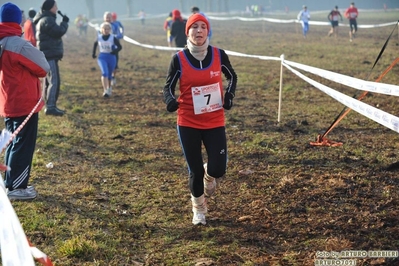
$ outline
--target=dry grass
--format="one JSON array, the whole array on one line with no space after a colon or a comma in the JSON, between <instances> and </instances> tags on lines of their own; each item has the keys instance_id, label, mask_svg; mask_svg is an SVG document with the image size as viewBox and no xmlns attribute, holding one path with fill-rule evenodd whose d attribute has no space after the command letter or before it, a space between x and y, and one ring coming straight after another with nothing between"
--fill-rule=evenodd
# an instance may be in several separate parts
<instances>
[{"instance_id":1,"label":"dry grass","mask_svg":"<svg viewBox=\"0 0 399 266\"><path fill-rule=\"evenodd\" d=\"M282 113L282 121L277 123L277 115L280 66L278 62L230 56L239 78L234 108L226 114L229 152L228 175L220 191L209 202L208 226L192 227L187 173L175 129L175 114L166 113L161 94L171 53L143 48L123 42L117 86L111 99L101 98L100 71L91 56L94 33L91 29L88 38L78 38L72 27L64 41L65 57L60 63L62 83L59 107L68 109L68 114L61 118L41 116L32 180L39 192L38 198L30 203L12 202L29 239L58 265L196 265L313 265L316 251L369 250L396 250L398 246L398 180L396 167L387 168L397 160L398 134L354 112L350 113L330 134L330 138L345 143L342 147L313 147L308 144L331 124L343 106L285 70ZM282 54L289 60L372 81L397 57L398 37L396 33L373 72L370 67L393 28L362 29L353 43L348 43L347 28L342 27L338 39L327 37L328 27L312 26L309 37L303 40L298 25L273 24L263 22L213 21L214 33L213 44L227 50L245 53L278 57ZM166 37L162 29L163 19L153 19L143 27L136 21L124 23L129 37L147 44L166 45ZM374 94L363 100L393 114L399 112L396 98ZM396 260L358 259L358 265L396 265ZM382 81L398 85L399 69L397 65ZM354 90L313 77L321 82L349 95L354 95ZM372 15L364 24L378 23ZM393 14L386 17L385 22L395 21ZM49 162L53 162L54 169L44 167Z\"/></svg>"}]
</instances>

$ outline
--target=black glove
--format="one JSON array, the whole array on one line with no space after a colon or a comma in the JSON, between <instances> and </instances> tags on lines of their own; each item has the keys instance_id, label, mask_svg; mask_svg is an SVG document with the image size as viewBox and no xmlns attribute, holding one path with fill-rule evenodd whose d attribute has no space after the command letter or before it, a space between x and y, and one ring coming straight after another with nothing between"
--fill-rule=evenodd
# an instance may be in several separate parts
<instances>
[{"instance_id":1,"label":"black glove","mask_svg":"<svg viewBox=\"0 0 399 266\"><path fill-rule=\"evenodd\" d=\"M69 21L69 17L68 17L65 15L64 14L62 21L68 23Z\"/></svg>"},{"instance_id":2,"label":"black glove","mask_svg":"<svg viewBox=\"0 0 399 266\"><path fill-rule=\"evenodd\" d=\"M95 59L97 56L94 54L92 54L92 58Z\"/></svg>"},{"instance_id":3,"label":"black glove","mask_svg":"<svg viewBox=\"0 0 399 266\"><path fill-rule=\"evenodd\" d=\"M168 103L167 106L167 111L171 112L175 112L179 107L179 103L174 99Z\"/></svg>"},{"instance_id":4,"label":"black glove","mask_svg":"<svg viewBox=\"0 0 399 266\"><path fill-rule=\"evenodd\" d=\"M230 110L231 109L233 105L233 101L234 95L232 93L228 92L226 92L224 97L224 101L223 108L227 110Z\"/></svg>"},{"instance_id":5,"label":"black glove","mask_svg":"<svg viewBox=\"0 0 399 266\"><path fill-rule=\"evenodd\" d=\"M116 45L112 45L111 48L112 52L111 50L111 54L116 55L118 52L118 46Z\"/></svg>"}]
</instances>

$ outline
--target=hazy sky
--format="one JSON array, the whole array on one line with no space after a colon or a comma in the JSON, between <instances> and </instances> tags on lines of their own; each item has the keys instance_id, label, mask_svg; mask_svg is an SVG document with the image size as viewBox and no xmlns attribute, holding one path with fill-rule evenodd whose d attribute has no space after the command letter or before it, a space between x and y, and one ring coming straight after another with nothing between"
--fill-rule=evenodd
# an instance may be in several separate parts
<instances>
[{"instance_id":1,"label":"hazy sky","mask_svg":"<svg viewBox=\"0 0 399 266\"><path fill-rule=\"evenodd\" d=\"M268 8L267 10L284 10L286 5L292 13L299 11L305 3L310 11L321 10L330 10L337 4L341 10L347 8L352 0L337 0L333 1L325 0L228 0L230 11L244 11L246 6L255 4L262 5ZM142 9L148 14L166 14L175 9L181 9L179 0L132 0L133 6L133 14L136 15ZM114 0L110 1L104 0L94 0L95 4L95 16L100 19L105 11L113 11L120 15L127 15L127 8L126 0ZM78 14L88 14L86 0L57 0L59 10L68 15L71 19L75 18ZM384 2L390 8L399 8L399 0L359 0L354 2L359 9L382 9ZM190 8L195 5L200 7L201 11L206 12L217 12L218 8L216 4L218 0L213 0L212 10L208 10L208 0L184 0L184 10L180 10L184 13L189 13ZM0 4L7 2L12 2L16 4L23 10L27 10L32 7L39 10L43 0L12 0L10 1L0 0Z\"/></svg>"}]
</instances>

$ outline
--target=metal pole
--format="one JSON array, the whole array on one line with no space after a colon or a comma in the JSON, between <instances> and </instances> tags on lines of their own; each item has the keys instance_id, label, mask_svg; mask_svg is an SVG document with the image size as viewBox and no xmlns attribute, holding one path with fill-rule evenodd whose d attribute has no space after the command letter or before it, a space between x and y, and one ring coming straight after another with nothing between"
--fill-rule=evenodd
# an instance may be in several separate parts
<instances>
[{"instance_id":1,"label":"metal pole","mask_svg":"<svg viewBox=\"0 0 399 266\"><path fill-rule=\"evenodd\" d=\"M282 96L283 80L283 67L284 55L283 53L280 57L281 61L280 79L280 81L279 96L278 113L278 123L280 123L281 119L281 108Z\"/></svg>"}]
</instances>

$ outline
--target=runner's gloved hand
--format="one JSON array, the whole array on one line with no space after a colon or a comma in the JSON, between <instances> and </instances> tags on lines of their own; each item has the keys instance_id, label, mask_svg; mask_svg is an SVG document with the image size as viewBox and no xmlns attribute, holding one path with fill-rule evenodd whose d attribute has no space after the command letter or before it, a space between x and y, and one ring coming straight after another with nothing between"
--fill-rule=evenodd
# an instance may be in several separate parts
<instances>
[{"instance_id":1,"label":"runner's gloved hand","mask_svg":"<svg viewBox=\"0 0 399 266\"><path fill-rule=\"evenodd\" d=\"M233 101L234 95L232 93L228 92L226 92L224 97L224 101L223 108L227 110L230 110L231 109L233 105Z\"/></svg>"},{"instance_id":2,"label":"runner's gloved hand","mask_svg":"<svg viewBox=\"0 0 399 266\"><path fill-rule=\"evenodd\" d=\"M92 54L92 58L95 59L97 56L94 54Z\"/></svg>"},{"instance_id":3,"label":"runner's gloved hand","mask_svg":"<svg viewBox=\"0 0 399 266\"><path fill-rule=\"evenodd\" d=\"M174 99L168 103L167 106L167 111L171 112L175 112L179 107L179 103L175 100L177 99Z\"/></svg>"},{"instance_id":4,"label":"runner's gloved hand","mask_svg":"<svg viewBox=\"0 0 399 266\"><path fill-rule=\"evenodd\" d=\"M68 17L65 15L64 14L62 21L68 23L70 19L68 18L70 17Z\"/></svg>"}]
</instances>

